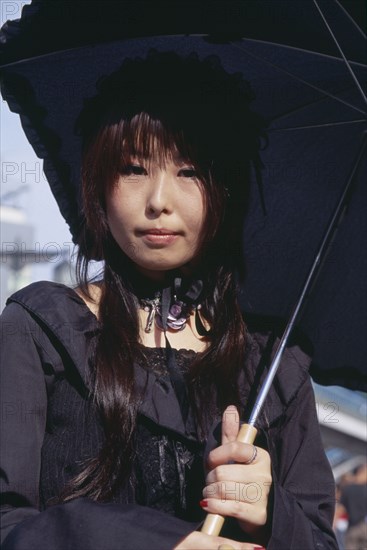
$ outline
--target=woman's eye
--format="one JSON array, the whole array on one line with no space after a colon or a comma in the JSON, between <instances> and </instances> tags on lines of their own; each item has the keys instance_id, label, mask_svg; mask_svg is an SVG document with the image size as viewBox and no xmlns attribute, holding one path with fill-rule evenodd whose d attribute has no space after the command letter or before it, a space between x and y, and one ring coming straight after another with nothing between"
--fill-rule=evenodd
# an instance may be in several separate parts
<instances>
[{"instance_id":1,"label":"woman's eye","mask_svg":"<svg viewBox=\"0 0 367 550\"><path fill-rule=\"evenodd\" d=\"M195 169L193 168L184 168L179 171L179 176L187 178L196 178L198 175Z\"/></svg>"},{"instance_id":2,"label":"woman's eye","mask_svg":"<svg viewBox=\"0 0 367 550\"><path fill-rule=\"evenodd\" d=\"M128 176L133 175L146 175L147 173L146 169L142 166L138 165L128 165L121 170L121 174L124 175Z\"/></svg>"}]
</instances>

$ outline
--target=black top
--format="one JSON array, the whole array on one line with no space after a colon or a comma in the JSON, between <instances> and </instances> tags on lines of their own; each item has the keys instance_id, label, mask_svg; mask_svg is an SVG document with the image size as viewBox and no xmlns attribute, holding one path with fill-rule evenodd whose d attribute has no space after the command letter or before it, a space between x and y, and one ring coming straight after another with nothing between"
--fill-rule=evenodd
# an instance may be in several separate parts
<instances>
[{"instance_id":1,"label":"black top","mask_svg":"<svg viewBox=\"0 0 367 550\"><path fill-rule=\"evenodd\" d=\"M199 521L203 515L199 502L204 479L202 464L203 458L203 444L176 437L141 415L135 435L134 455L132 477L133 481L130 486L130 492L136 502L188 520ZM55 502L55 495L59 495L67 482L81 472L85 460L91 457L94 449L102 447L104 437L99 420L94 410L86 399L82 409L79 394L72 386L68 377L60 377L55 383L54 391L48 396L48 422L42 446L40 492L40 504L43 509ZM146 360L139 363L142 368L150 370L163 385L169 383L169 375L167 371L165 348L145 348L144 352ZM185 374L196 354L193 350L174 350L178 368ZM112 502L121 503L126 502L126 486L112 496ZM67 429L59 430L60 423ZM80 422L75 422L76 417Z\"/></svg>"},{"instance_id":2,"label":"black top","mask_svg":"<svg viewBox=\"0 0 367 550\"><path fill-rule=\"evenodd\" d=\"M145 393L139 409L137 444L139 459L134 463L135 471L114 501L102 505L84 497L58 506L50 505L60 487L80 468L80 461L96 455L103 440L103 431L88 398L91 353L99 330L97 319L74 291L62 285L43 282L33 284L12 296L2 316L1 383L3 410L3 427L1 435L2 521L3 550L71 550L172 549L179 539L197 527L201 512L198 503L204 485L202 455L219 443L216 438L219 418L215 418L204 450L193 432L187 431L175 393L165 373L162 350L148 350L150 367L134 364L135 384ZM322 448L312 388L307 371L310 360L298 346L293 345L287 349L259 422L259 436L256 443L270 452L273 472L272 511L273 517L272 534L267 550L337 548L331 527L335 491L330 468ZM248 334L246 361L238 382L244 403L250 403L255 379L261 379L267 368L260 361L261 354L271 341L270 332ZM180 350L175 356L183 371L193 358L193 353ZM226 520L228 536L248 541L245 534L239 534L234 520Z\"/></svg>"}]
</instances>

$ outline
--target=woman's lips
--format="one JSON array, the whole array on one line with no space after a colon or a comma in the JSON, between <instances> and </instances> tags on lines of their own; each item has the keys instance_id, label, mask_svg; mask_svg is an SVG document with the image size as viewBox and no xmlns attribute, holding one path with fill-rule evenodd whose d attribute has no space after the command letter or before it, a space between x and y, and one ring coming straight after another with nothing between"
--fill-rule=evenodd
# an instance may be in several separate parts
<instances>
[{"instance_id":1,"label":"woman's lips","mask_svg":"<svg viewBox=\"0 0 367 550\"><path fill-rule=\"evenodd\" d=\"M149 230L143 231L138 232L141 236L144 241L150 244L161 246L165 246L173 243L179 237L179 233L164 229L153 229Z\"/></svg>"}]
</instances>

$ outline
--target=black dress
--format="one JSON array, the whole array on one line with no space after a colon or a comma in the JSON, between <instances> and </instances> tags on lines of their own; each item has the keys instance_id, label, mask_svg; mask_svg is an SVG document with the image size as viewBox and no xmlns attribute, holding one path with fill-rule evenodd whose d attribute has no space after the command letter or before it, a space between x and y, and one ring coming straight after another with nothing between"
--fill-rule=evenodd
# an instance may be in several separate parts
<instances>
[{"instance_id":1,"label":"black dress","mask_svg":"<svg viewBox=\"0 0 367 550\"><path fill-rule=\"evenodd\" d=\"M12 296L2 316L1 379L3 416L1 453L2 513L3 550L71 550L172 549L182 537L199 526L203 513L198 504L204 484L203 457L217 442L219 416L215 418L205 447L183 421L178 402L166 371L164 349L147 349L150 366L135 363L135 385L145 393L139 411L136 438L136 453L130 478L110 503L97 503L87 498L79 498L65 504L54 504L59 491L79 470L86 459L96 456L103 442L103 432L98 416L89 399L91 353L99 330L97 319L73 290L54 283L41 282L33 284ZM260 420L258 444L267 449L272 458L272 534L267 550L337 549L331 526L334 503L334 481L321 444L312 388L307 371L310 361L298 346L288 348ZM269 333L248 334L246 363L239 380L243 402L251 401L251 390L262 351L270 341ZM191 350L175 350L177 364L185 373L195 355ZM234 520L226 520L226 535L248 540L237 528Z\"/></svg>"}]
</instances>

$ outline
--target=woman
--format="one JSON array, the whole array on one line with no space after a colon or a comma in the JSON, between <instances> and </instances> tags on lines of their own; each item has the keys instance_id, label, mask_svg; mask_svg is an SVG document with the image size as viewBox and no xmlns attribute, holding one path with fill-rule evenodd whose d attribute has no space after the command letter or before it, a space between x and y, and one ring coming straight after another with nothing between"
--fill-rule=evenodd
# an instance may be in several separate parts
<instances>
[{"instance_id":1,"label":"woman","mask_svg":"<svg viewBox=\"0 0 367 550\"><path fill-rule=\"evenodd\" d=\"M76 125L83 139L82 202L84 216L79 239L79 286L76 290L46 282L33 284L12 296L3 314L4 332L2 386L6 395L3 474L4 492L4 550L26 548L133 549L266 548L337 548L331 527L334 485L321 445L308 371L309 358L297 345L290 345L259 423L256 446L236 442L240 417L247 415L263 371L261 356L274 347L275 331L256 331L243 319L237 302L235 272L241 273L241 220L246 207L249 172L260 168L259 149L264 124L249 108L252 95L247 83L236 75L228 75L214 57L200 62L194 54L186 58L152 51L145 59L126 60L119 71L99 82L97 96L88 100ZM199 530L207 511L228 517L221 537L208 536ZM104 274L92 282L87 277L91 260L104 260Z\"/></svg>"}]
</instances>

